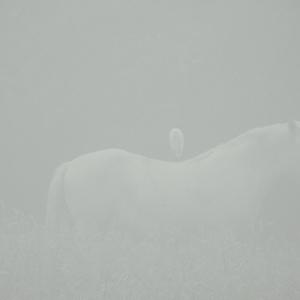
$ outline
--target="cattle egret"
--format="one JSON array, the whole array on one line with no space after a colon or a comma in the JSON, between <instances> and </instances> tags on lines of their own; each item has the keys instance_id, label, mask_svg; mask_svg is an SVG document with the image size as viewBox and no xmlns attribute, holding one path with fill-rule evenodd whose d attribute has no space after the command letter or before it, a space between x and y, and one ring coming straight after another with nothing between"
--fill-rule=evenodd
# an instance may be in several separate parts
<instances>
[{"instance_id":1,"label":"cattle egret","mask_svg":"<svg viewBox=\"0 0 300 300\"><path fill-rule=\"evenodd\" d=\"M178 128L174 128L170 130L169 136L169 140L170 148L172 152L176 159L181 159L183 155L184 145L184 135L182 131Z\"/></svg>"}]
</instances>

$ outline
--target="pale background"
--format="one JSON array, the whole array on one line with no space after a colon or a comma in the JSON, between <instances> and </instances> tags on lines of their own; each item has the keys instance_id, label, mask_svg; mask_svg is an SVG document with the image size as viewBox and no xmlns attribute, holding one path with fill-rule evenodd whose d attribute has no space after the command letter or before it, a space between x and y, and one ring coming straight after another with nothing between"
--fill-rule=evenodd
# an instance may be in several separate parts
<instances>
[{"instance_id":1,"label":"pale background","mask_svg":"<svg viewBox=\"0 0 300 300\"><path fill-rule=\"evenodd\" d=\"M215 145L223 142L250 128L293 119L300 119L300 4L297 0L199 1L131 1L117 0L113 1L35 0L0 0L0 69L1 197L8 206L17 207L38 217L43 215L48 183L56 166L83 153L111 147L118 147L160 159L172 159L168 146L168 131L175 126L181 127L185 134L185 145L184 158L191 157Z\"/></svg>"}]
</instances>

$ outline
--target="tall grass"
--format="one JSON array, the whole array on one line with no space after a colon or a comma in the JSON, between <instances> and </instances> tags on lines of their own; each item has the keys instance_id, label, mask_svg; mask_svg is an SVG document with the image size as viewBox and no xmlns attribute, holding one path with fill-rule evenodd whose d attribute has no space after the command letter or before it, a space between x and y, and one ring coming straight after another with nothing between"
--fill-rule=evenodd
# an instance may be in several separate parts
<instances>
[{"instance_id":1,"label":"tall grass","mask_svg":"<svg viewBox=\"0 0 300 300\"><path fill-rule=\"evenodd\" d=\"M300 299L300 256L297 247L290 241L270 237L259 242L239 242L228 232L208 235L204 238L197 236L184 241L184 242L171 238L162 243L154 239L146 238L137 242L116 231L84 240L60 237L60 242L54 245L48 245L44 239L44 228L25 215L14 213L1 223L0 240L0 299L31 299L88 299L193 299L284 300Z\"/></svg>"}]
</instances>

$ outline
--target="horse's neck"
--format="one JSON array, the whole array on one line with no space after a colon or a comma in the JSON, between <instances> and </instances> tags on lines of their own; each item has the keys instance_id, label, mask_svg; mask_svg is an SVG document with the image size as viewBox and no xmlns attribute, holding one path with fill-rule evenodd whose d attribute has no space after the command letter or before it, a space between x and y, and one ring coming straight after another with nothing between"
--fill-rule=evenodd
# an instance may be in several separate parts
<instances>
[{"instance_id":1,"label":"horse's neck","mask_svg":"<svg viewBox=\"0 0 300 300\"><path fill-rule=\"evenodd\" d=\"M226 148L222 150L212 151L211 153L207 152L206 155L200 156L194 160L189 162L190 170L191 168L193 174L205 181L216 181L216 185L218 184L217 180L222 180L226 181L230 179L232 183L236 180L240 184L244 183L249 186L256 186L262 183L269 184L277 175L274 168L270 166L263 160L253 154L252 149L248 149L239 151L231 150L233 151L226 151Z\"/></svg>"}]
</instances>

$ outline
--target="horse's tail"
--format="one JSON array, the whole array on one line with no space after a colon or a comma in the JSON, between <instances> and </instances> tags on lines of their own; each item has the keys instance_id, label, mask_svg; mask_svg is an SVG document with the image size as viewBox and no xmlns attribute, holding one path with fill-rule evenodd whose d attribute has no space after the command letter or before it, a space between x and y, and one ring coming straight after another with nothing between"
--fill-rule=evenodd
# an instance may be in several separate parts
<instances>
[{"instance_id":1,"label":"horse's tail","mask_svg":"<svg viewBox=\"0 0 300 300\"><path fill-rule=\"evenodd\" d=\"M65 197L65 193L64 180L66 172L68 168L68 163L65 163L57 168L51 181L49 188L46 210L44 238L42 261L41 283L46 294L49 298L53 298L52 292L56 289L58 274L60 275L59 266L60 261L58 253L63 250L62 243L64 240L63 230L67 220L65 217L68 213L67 205Z\"/></svg>"},{"instance_id":2,"label":"horse's tail","mask_svg":"<svg viewBox=\"0 0 300 300\"><path fill-rule=\"evenodd\" d=\"M68 167L68 163L64 163L56 170L50 185L48 193L48 198L46 210L46 224L45 222L46 230L46 234L48 238L52 238L56 235L61 233L62 227L64 225L69 221L68 211L65 197L64 182L64 178Z\"/></svg>"},{"instance_id":3,"label":"horse's tail","mask_svg":"<svg viewBox=\"0 0 300 300\"><path fill-rule=\"evenodd\" d=\"M169 141L171 150L173 154L174 156L175 154L176 159L180 159L181 158L183 154L184 144L184 135L182 131L178 128L174 128L170 130L169 137Z\"/></svg>"}]
</instances>

